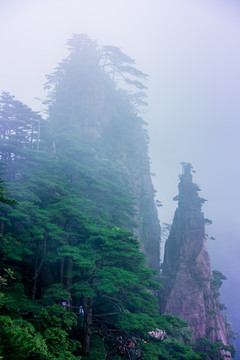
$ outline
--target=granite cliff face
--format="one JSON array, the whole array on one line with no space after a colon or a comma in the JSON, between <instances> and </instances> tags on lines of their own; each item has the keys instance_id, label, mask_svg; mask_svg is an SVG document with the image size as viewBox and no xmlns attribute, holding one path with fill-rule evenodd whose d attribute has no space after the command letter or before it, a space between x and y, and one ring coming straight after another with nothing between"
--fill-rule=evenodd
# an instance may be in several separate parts
<instances>
[{"instance_id":1,"label":"granite cliff face","mask_svg":"<svg viewBox=\"0 0 240 360\"><path fill-rule=\"evenodd\" d=\"M148 152L148 136L147 132L143 127L144 121L136 114L130 111L122 111L127 104L121 103L118 98L112 100L111 105L114 110L114 112L108 108L109 100L107 94L103 94L105 90L101 88L99 91L99 100L91 105L97 110L95 116L91 117L80 123L79 130L81 137L85 139L99 160L110 161L112 165L121 171L127 190L132 198L135 205L135 213L132 219L132 226L128 223L126 228L138 237L141 244L141 248L148 261L148 265L153 268L158 272L160 271L160 246L161 230L156 207L154 199L155 193L150 173L150 168Z\"/></svg>"},{"instance_id":2,"label":"granite cliff face","mask_svg":"<svg viewBox=\"0 0 240 360\"><path fill-rule=\"evenodd\" d=\"M100 48L96 42L83 35L73 35L68 44L71 51L69 57L64 59L52 75L48 76L48 82L46 87L52 91L50 99L54 99L49 109L50 121L54 135L54 152L62 146L62 134L72 139L74 135L80 144L86 148L86 155L82 162L90 163L93 158L102 164L106 164L106 168L111 169L110 174L118 174L122 184L134 204L134 211L130 220L116 225L126 228L135 234L141 243L141 247L147 258L149 266L159 271L160 265L160 226L154 199L154 190L151 179L148 152L148 136L145 128L145 124L132 104L130 95L125 91L118 88L117 83L114 78L122 77L122 73L129 71L142 79L147 76L133 67L135 61L124 54L118 48L110 46ZM138 81L133 83L144 89L146 87ZM66 152L71 146L71 142L67 145ZM100 175L96 170L96 177Z\"/></svg>"},{"instance_id":3,"label":"granite cliff face","mask_svg":"<svg viewBox=\"0 0 240 360\"><path fill-rule=\"evenodd\" d=\"M173 199L178 200L178 207L176 210L170 234L165 246L165 251L162 275L165 289L162 298L162 312L176 315L188 321L189 326L194 330L194 336L195 340L204 337L214 342L219 341L226 345L229 343L228 332L219 306L220 306L218 299L211 290L211 280L212 276L209 256L205 234L205 220L201 208L204 199L201 199L198 195L199 187L192 182L192 176L191 172L192 168L190 164L183 164L183 173L180 177L179 190L179 195Z\"/></svg>"}]
</instances>

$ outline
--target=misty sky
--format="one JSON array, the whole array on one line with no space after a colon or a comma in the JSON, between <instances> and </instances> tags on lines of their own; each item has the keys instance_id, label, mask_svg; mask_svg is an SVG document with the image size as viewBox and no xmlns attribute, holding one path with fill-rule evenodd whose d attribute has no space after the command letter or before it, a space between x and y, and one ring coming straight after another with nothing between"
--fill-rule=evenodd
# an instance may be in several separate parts
<instances>
[{"instance_id":1,"label":"misty sky","mask_svg":"<svg viewBox=\"0 0 240 360\"><path fill-rule=\"evenodd\" d=\"M240 168L238 164L240 151L240 2L230 0L61 0L0 0L0 26L1 30L0 43L1 52L0 61L0 90L8 91L21 101L37 110L41 110L40 104L34 97L44 98L43 85L45 81L45 75L51 73L61 59L67 56L66 41L74 33L86 33L102 45L115 45L136 60L136 67L150 75L148 83L149 107L143 118L149 122L151 171L157 175L153 178L158 198L164 205L159 211L160 221L171 223L176 205L171 199L177 194L178 175L181 171L180 161L191 162L197 172L193 179L202 189L201 196L209 200L203 209L206 216L214 222L207 230L208 235L216 237L216 241L209 241L209 245L213 267L225 273L228 279L224 287L223 299L228 306L232 319L235 312L235 328L236 318L240 322L239 256L240 252L240 224L239 217L240 189Z\"/></svg>"}]
</instances>

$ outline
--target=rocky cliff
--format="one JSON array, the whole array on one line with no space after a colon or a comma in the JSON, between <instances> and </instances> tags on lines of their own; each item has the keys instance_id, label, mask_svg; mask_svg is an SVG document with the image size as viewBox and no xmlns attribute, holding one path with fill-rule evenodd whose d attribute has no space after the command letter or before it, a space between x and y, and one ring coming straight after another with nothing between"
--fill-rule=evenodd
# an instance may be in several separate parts
<instances>
[{"instance_id":1,"label":"rocky cliff","mask_svg":"<svg viewBox=\"0 0 240 360\"><path fill-rule=\"evenodd\" d=\"M148 152L148 138L144 122L139 115L134 103L139 102L143 92L138 92L131 95L124 90L119 88L117 79L127 79L127 83L134 84L140 89L146 88L142 82L129 79L133 76L143 80L147 76L133 66L135 61L113 46L100 47L95 41L89 39L87 35L75 35L68 42L70 54L67 58L63 60L53 74L48 75L46 88L50 90L50 105L49 109L50 121L54 135L54 146L55 150L60 148L64 151L69 151L71 142L63 150L63 134L71 139L75 136L79 145L86 148L85 158L80 160L87 166L93 161L97 162L109 170L109 179L112 180L113 174L130 197L134 207L130 221L123 223L118 218L114 225L124 227L134 233L141 243L141 247L147 258L150 266L159 272L160 260L160 226L154 199L154 190L151 179ZM96 166L92 166L93 175L100 176L99 170L95 170ZM114 181L116 187L120 185Z\"/></svg>"},{"instance_id":2,"label":"rocky cliff","mask_svg":"<svg viewBox=\"0 0 240 360\"><path fill-rule=\"evenodd\" d=\"M162 298L162 312L176 315L188 321L189 326L194 330L194 336L195 340L204 337L214 342L219 341L226 345L228 344L228 332L220 309L220 305L217 297L211 289L211 281L212 277L210 261L205 233L205 224L206 220L201 210L201 207L205 200L199 197L198 192L200 190L198 186L192 182L192 168L190 164L184 164L179 186L179 195L174 198L178 203L169 237L165 245L165 253L162 273L164 286L164 292Z\"/></svg>"}]
</instances>

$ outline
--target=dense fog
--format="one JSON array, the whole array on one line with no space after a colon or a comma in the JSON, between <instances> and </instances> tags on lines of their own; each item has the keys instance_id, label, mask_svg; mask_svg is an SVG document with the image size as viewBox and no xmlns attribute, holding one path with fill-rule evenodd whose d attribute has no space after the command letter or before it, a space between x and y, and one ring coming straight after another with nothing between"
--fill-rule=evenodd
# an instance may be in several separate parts
<instances>
[{"instance_id":1,"label":"dense fog","mask_svg":"<svg viewBox=\"0 0 240 360\"><path fill-rule=\"evenodd\" d=\"M44 89L45 75L51 73L59 61L67 55L66 43L73 33L85 33L102 45L114 45L136 60L137 68L149 75L148 86L148 99L149 105L142 114L143 119L147 121L150 138L149 152L154 185L157 192L156 198L164 205L158 209L161 223L171 224L176 204L171 199L177 194L178 176L181 171L181 161L190 162L196 171L193 179L202 189L201 196L208 200L203 209L206 216L214 223L206 229L207 234L217 240L208 240L212 264L212 268L222 271L227 277L222 289L222 300L227 306L227 312L235 331L240 331L240 318L239 303L240 299L239 280L239 206L240 197L239 186L240 172L238 164L239 145L240 93L240 47L239 43L240 31L240 7L238 1L228 0L185 0L181 1L175 0L100 0L77 0L27 1L7 0L0 3L1 50L0 65L0 78L1 90L9 92L35 110L43 112L44 108L40 101L45 99Z\"/></svg>"}]
</instances>

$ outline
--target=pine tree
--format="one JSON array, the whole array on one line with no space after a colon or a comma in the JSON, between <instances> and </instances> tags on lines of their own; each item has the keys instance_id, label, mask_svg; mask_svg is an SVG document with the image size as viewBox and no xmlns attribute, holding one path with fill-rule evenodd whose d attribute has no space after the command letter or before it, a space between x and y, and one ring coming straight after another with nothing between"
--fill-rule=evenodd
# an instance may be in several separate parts
<instances>
[{"instance_id":1,"label":"pine tree","mask_svg":"<svg viewBox=\"0 0 240 360\"><path fill-rule=\"evenodd\" d=\"M41 118L39 114L33 111L27 106L8 93L3 91L0 98L0 139L1 143L0 152L0 161L11 163L16 158L16 151L18 152L18 156L22 155L23 148L39 148L40 122Z\"/></svg>"},{"instance_id":2,"label":"pine tree","mask_svg":"<svg viewBox=\"0 0 240 360\"><path fill-rule=\"evenodd\" d=\"M139 239L130 232L138 225L133 220L142 215L145 223L152 224L148 211L151 201L141 182L148 172L147 143L142 120L138 115L133 100L133 96L141 98L141 94L130 93L120 88L120 78L142 92L146 75L135 68L133 60L115 47L108 46L101 48L85 35L74 35L69 41L70 54L48 78L49 98L49 118L44 122L31 109L16 101L14 97L6 93L2 95L1 116L2 136L1 157L6 163L6 177L9 182L9 196L17 200L18 205L10 207L5 203L1 203L1 220L4 225L1 237L1 270L10 268L12 272L4 272L8 279L8 286L3 286L3 296L0 300L0 307L4 316L0 318L0 331L2 342L1 354L6 358L45 359L65 359L76 360L83 357L96 360L140 357L146 360L171 359L200 359L190 347L181 343L186 335L186 322L169 315L159 315L157 298L153 295L160 285L153 281L154 271L146 266L146 259L141 251ZM158 328L165 333L164 339L158 340L147 333ZM71 301L69 308L60 304L67 300ZM77 314L81 304L85 314ZM137 216L136 201L142 213ZM141 200L136 199L141 193Z\"/></svg>"}]
</instances>

